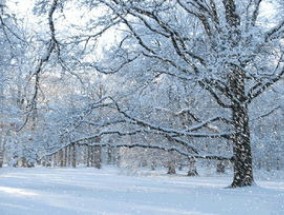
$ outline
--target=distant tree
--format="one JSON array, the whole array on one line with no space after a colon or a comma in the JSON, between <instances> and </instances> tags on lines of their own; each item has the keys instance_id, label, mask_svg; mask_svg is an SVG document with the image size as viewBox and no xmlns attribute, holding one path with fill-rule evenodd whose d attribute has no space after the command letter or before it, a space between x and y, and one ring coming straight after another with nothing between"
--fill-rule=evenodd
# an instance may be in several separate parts
<instances>
[{"instance_id":1,"label":"distant tree","mask_svg":"<svg viewBox=\"0 0 284 215\"><path fill-rule=\"evenodd\" d=\"M0 163L2 167L3 160L7 146L7 142L12 142L14 132L16 131L21 120L21 114L23 114L21 107L22 105L22 90L21 85L23 81L21 74L15 73L18 69L21 61L25 56L21 56L22 52L26 49L27 45L24 39L24 35L21 31L21 27L18 25L22 21L18 21L13 13L8 9L6 1L0 1L0 46L1 50L0 69L0 155Z\"/></svg>"}]
</instances>

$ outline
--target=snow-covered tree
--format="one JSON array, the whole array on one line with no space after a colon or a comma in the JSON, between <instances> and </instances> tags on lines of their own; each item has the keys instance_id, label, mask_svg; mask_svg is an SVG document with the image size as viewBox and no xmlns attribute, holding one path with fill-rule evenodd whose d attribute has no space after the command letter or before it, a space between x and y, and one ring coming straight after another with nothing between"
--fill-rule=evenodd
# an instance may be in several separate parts
<instances>
[{"instance_id":1,"label":"snow-covered tree","mask_svg":"<svg viewBox=\"0 0 284 215\"><path fill-rule=\"evenodd\" d=\"M282 78L284 73L283 64L283 33L284 19L282 15L282 3L269 5L274 7L275 17L269 17L265 13L266 2L261 0L243 2L235 0L159 1L99 0L101 1L86 1L90 6L100 4L106 6L108 11L107 17L112 17L120 29L124 32L123 39L119 42L117 47L108 58L113 60L106 65L100 66L95 65L96 69L106 73L110 73L123 70L131 72L140 70L142 75L148 72L164 74L185 80L198 82L203 89L209 92L221 108L231 111L231 127L230 132L209 133L200 135L194 127L190 127L185 131L156 126L132 116L118 107L120 112L127 118L139 124L164 133L174 133L178 136L186 135L196 137L204 136L213 137L223 137L232 140L233 146L234 177L232 187L251 186L254 182L253 176L249 116L249 107L252 102ZM205 126L222 118L215 118L204 123ZM269 18L276 24L265 24Z\"/></svg>"},{"instance_id":2,"label":"snow-covered tree","mask_svg":"<svg viewBox=\"0 0 284 215\"><path fill-rule=\"evenodd\" d=\"M282 14L284 7L282 1L251 0L246 2L235 0L199 0L153 1L111 0L59 1L35 0L34 12L38 20L32 23L36 28L28 27L31 23L24 22L26 18L7 14L5 10L5 1L1 1L1 15L0 44L4 51L1 60L1 86L0 90L1 116L1 144L5 142L2 137L6 136L7 124L16 127L18 151L25 151L29 154L50 154L65 147L80 145L94 147L101 152L100 147L116 147L137 147L177 153L190 159L201 158L234 161L234 177L232 187L251 186L254 182L252 164L252 141L254 150L264 150L259 143L265 142L264 137L275 146L281 139L278 125L270 131L277 134L272 138L254 134L263 132L257 123L264 124L263 118L269 111L274 99L270 98L271 102L263 102L270 94L271 86L278 82L277 89L283 90L281 83L284 74L283 53L284 18ZM283 109L283 102L279 101L272 112L279 115ZM130 145L124 137L135 135L137 139ZM109 141L104 135L115 138L119 137L126 142ZM258 105L263 105L262 113L258 114ZM266 13L266 7L270 7L273 13ZM16 75L11 76L8 70L12 70ZM227 146L228 141L232 142L230 150ZM212 156L215 152L223 154L218 156Z\"/></svg>"}]
</instances>

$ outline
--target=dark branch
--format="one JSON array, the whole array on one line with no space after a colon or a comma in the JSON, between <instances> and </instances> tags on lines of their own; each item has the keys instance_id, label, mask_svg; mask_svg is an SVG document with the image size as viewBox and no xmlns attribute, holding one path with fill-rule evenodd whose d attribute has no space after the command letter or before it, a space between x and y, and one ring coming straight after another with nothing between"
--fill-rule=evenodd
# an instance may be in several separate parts
<instances>
[{"instance_id":1,"label":"dark branch","mask_svg":"<svg viewBox=\"0 0 284 215\"><path fill-rule=\"evenodd\" d=\"M252 15L251 24L253 26L255 26L257 18L258 18L259 13L260 5L262 1L263 0L258 0L256 4L255 8Z\"/></svg>"},{"instance_id":2,"label":"dark branch","mask_svg":"<svg viewBox=\"0 0 284 215\"><path fill-rule=\"evenodd\" d=\"M215 100L221 107L226 108L230 108L228 109L232 108L232 105L231 104L227 104L221 100L220 96L216 93L212 87L211 83L212 82L204 80L206 81L199 81L200 86L204 89L208 91ZM225 90L221 92L224 94L225 95L228 93Z\"/></svg>"},{"instance_id":3,"label":"dark branch","mask_svg":"<svg viewBox=\"0 0 284 215\"><path fill-rule=\"evenodd\" d=\"M116 101L111 98L115 105L118 112L120 113L126 118L136 123L137 125L151 129L155 131L161 132L169 135L175 137L185 136L190 137L199 137L220 138L231 139L232 135L231 133L225 133L221 134L217 133L211 134L202 133L198 133L192 132L192 131L191 128L189 128L183 131L181 131L169 128L165 128L158 126L156 126L143 120L131 116L121 109ZM194 131L195 129L195 127L192 128Z\"/></svg>"},{"instance_id":4,"label":"dark branch","mask_svg":"<svg viewBox=\"0 0 284 215\"><path fill-rule=\"evenodd\" d=\"M257 84L251 88L250 93L249 91L248 96L247 103L251 103L253 99L254 99L262 94L266 89L270 87L274 84L280 80L284 77L284 68L282 68L282 71L278 74L269 80L267 82L263 83L262 82Z\"/></svg>"}]
</instances>

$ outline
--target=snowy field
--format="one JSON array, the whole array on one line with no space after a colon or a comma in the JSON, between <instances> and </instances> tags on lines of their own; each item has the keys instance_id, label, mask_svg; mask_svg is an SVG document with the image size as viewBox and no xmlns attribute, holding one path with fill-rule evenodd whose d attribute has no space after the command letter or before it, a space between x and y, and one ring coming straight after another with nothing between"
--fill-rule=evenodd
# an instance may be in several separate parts
<instances>
[{"instance_id":1,"label":"snowy field","mask_svg":"<svg viewBox=\"0 0 284 215\"><path fill-rule=\"evenodd\" d=\"M284 214L284 183L283 178L270 180L259 179L256 186L250 188L234 189L230 189L224 188L231 183L231 176L198 177L172 176L158 173L145 174L138 176L127 176L122 174L119 170L107 168L101 170L97 170L89 168L77 169L47 169L43 168L23 169L4 168L0 170L0 215L96 215L122 215L127 214L158 215L182 215L237 214L244 215L248 214L267 215L280 215Z\"/></svg>"}]
</instances>

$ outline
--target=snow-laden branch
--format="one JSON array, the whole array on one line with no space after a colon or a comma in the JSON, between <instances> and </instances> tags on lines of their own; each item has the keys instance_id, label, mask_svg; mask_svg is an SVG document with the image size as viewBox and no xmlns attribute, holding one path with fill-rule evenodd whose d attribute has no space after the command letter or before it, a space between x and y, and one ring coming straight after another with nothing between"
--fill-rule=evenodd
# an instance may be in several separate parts
<instances>
[{"instance_id":1,"label":"snow-laden branch","mask_svg":"<svg viewBox=\"0 0 284 215\"><path fill-rule=\"evenodd\" d=\"M280 36L276 34L278 33L282 31L283 31L284 25L284 19L282 20L281 20L279 24L268 32L266 33L265 37L265 41L268 42L270 40L277 39L275 38L280 38ZM282 34L281 36L283 36Z\"/></svg>"},{"instance_id":2,"label":"snow-laden branch","mask_svg":"<svg viewBox=\"0 0 284 215\"><path fill-rule=\"evenodd\" d=\"M188 128L185 130L178 130L170 128L160 127L162 126L157 126L151 123L145 121L141 119L134 117L123 111L115 100L111 98L115 105L119 113L120 113L126 118L134 122L138 125L157 131L162 132L171 136L180 137L180 136L193 137L197 137L202 138L200 137L217 138L222 138L231 139L231 138L233 134L231 133L212 133L214 134L192 132L196 130L196 127ZM202 127L200 126L197 128L199 129ZM207 124L204 124L204 128L205 126Z\"/></svg>"},{"instance_id":3,"label":"snow-laden branch","mask_svg":"<svg viewBox=\"0 0 284 215\"><path fill-rule=\"evenodd\" d=\"M257 0L254 11L253 10L251 21L251 26L255 26L257 19L259 15L260 5L263 0Z\"/></svg>"},{"instance_id":4,"label":"snow-laden branch","mask_svg":"<svg viewBox=\"0 0 284 215\"><path fill-rule=\"evenodd\" d=\"M281 72L280 72L276 75L275 75L265 82L265 81L258 83L254 86L253 86L249 92L247 97L248 97L247 101L245 102L250 103L251 103L253 99L254 99L259 96L264 92L266 91L266 89L270 87L274 84L280 80L284 77L284 67L283 67Z\"/></svg>"},{"instance_id":5,"label":"snow-laden branch","mask_svg":"<svg viewBox=\"0 0 284 215\"><path fill-rule=\"evenodd\" d=\"M263 114L251 120L254 121L259 120L264 118L272 114L276 111L282 107L280 106L278 106L274 108L266 113Z\"/></svg>"},{"instance_id":6,"label":"snow-laden branch","mask_svg":"<svg viewBox=\"0 0 284 215\"><path fill-rule=\"evenodd\" d=\"M187 148L187 150L191 151L197 154L198 154L198 149L196 148L191 144L187 141L183 140L184 139L177 137L169 135L171 134L166 134L162 132L149 130L150 129L141 129L137 130L125 132L124 132L117 130L113 130L103 131L91 136L86 137L73 141L66 145L73 144L92 144L97 141L97 140L103 136L108 135L117 135L121 137L124 136L129 136L141 134L153 134L162 136L168 139L169 141L174 142L182 146Z\"/></svg>"},{"instance_id":7,"label":"snow-laden branch","mask_svg":"<svg viewBox=\"0 0 284 215\"><path fill-rule=\"evenodd\" d=\"M203 128L206 128L214 132L219 132L219 129L215 126L211 125L211 123L216 122L224 122L228 124L231 124L232 122L226 118L225 117L217 116L218 117L213 117L208 119L208 120L201 122L199 121L201 120L198 120L200 123L197 124L191 127L190 126L190 131L195 131L199 130Z\"/></svg>"},{"instance_id":8,"label":"snow-laden branch","mask_svg":"<svg viewBox=\"0 0 284 215\"><path fill-rule=\"evenodd\" d=\"M132 149L133 148L141 148L147 150L159 150L167 152L175 152L190 159L192 158L199 159L219 160L228 160L232 161L232 157L228 157L216 155L206 154L202 155L190 153L188 153L176 147L164 147L160 145L132 144L114 144L116 145L105 144L95 143L89 144L85 142L80 143L82 142L77 143L73 142L72 144L65 146L50 153L48 153L41 157L40 160L41 160L46 157L52 156L58 153L65 148L72 145L85 146L92 146L105 147L124 148Z\"/></svg>"},{"instance_id":9,"label":"snow-laden branch","mask_svg":"<svg viewBox=\"0 0 284 215\"><path fill-rule=\"evenodd\" d=\"M81 112L80 115L77 116L77 120L72 124L72 128L70 128L61 133L60 136L63 137L67 135L73 131L74 131L83 123L93 124L84 120L95 110L100 108L104 108L112 106L112 104L106 103L103 102L108 99L108 97L104 97L102 98L97 100L88 105L87 109ZM118 122L114 121L113 124L117 123ZM109 124L105 124L106 127ZM109 123L111 123L110 121ZM101 126L103 126L102 124Z\"/></svg>"},{"instance_id":10,"label":"snow-laden branch","mask_svg":"<svg viewBox=\"0 0 284 215\"><path fill-rule=\"evenodd\" d=\"M224 108L230 108L228 109L232 108L232 105L230 104L228 104L221 99L220 95L217 94L214 89L211 82L206 80L204 81L199 81L200 86L204 89L207 90L219 105ZM223 93L222 94L226 95L227 90L226 92L225 90L221 92Z\"/></svg>"}]
</instances>

